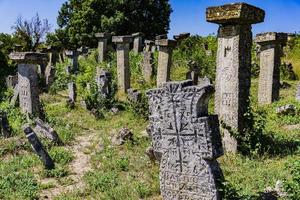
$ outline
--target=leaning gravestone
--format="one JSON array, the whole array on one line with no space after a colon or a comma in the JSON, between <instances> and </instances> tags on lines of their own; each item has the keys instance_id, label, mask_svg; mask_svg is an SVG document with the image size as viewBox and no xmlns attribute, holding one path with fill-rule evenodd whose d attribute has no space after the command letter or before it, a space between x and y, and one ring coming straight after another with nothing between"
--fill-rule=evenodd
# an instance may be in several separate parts
<instances>
[{"instance_id":1,"label":"leaning gravestone","mask_svg":"<svg viewBox=\"0 0 300 200\"><path fill-rule=\"evenodd\" d=\"M44 165L47 170L49 170L54 169L55 165L54 162L45 149L43 145L35 133L29 125L25 125L23 128L25 134L32 147L36 153L40 158Z\"/></svg>"},{"instance_id":2,"label":"leaning gravestone","mask_svg":"<svg viewBox=\"0 0 300 200\"><path fill-rule=\"evenodd\" d=\"M62 144L62 142L57 133L54 129L49 126L49 124L43 122L41 119L37 118L35 121L35 123L34 132L38 133L38 135L44 138L51 140L51 142L55 144L60 145Z\"/></svg>"},{"instance_id":3,"label":"leaning gravestone","mask_svg":"<svg viewBox=\"0 0 300 200\"><path fill-rule=\"evenodd\" d=\"M170 73L172 62L172 56L173 48L175 47L176 43L174 40L163 39L161 40L156 40L156 45L158 45L159 49L158 59L157 78L157 87L161 87L163 83L170 81Z\"/></svg>"},{"instance_id":4,"label":"leaning gravestone","mask_svg":"<svg viewBox=\"0 0 300 200\"><path fill-rule=\"evenodd\" d=\"M280 80L280 72L281 58L283 54L283 46L285 46L287 42L287 33L280 33L270 32L268 33L261 33L256 36L255 41L260 47L260 73L259 77L258 98L258 104L270 104L274 101L279 100Z\"/></svg>"},{"instance_id":5,"label":"leaning gravestone","mask_svg":"<svg viewBox=\"0 0 300 200\"><path fill-rule=\"evenodd\" d=\"M130 43L133 41L132 36L113 36L112 40L117 46L117 65L118 85L118 89L119 89L121 93L126 93L129 88L130 90L130 70L129 59Z\"/></svg>"},{"instance_id":6,"label":"leaning gravestone","mask_svg":"<svg viewBox=\"0 0 300 200\"><path fill-rule=\"evenodd\" d=\"M160 153L162 155L160 161L160 183L161 193L164 200L178 200L187 199L216 200L221 199L217 186L217 180L223 178L222 173L216 158L220 157L223 153L218 118L217 116L208 115L208 102L211 96L214 92L213 86L209 85L201 87L193 85L192 81L188 80L183 82L169 82L164 84L162 88L150 90L146 93L149 99L150 117L150 133L152 140L154 154Z\"/></svg>"},{"instance_id":7,"label":"leaning gravestone","mask_svg":"<svg viewBox=\"0 0 300 200\"><path fill-rule=\"evenodd\" d=\"M242 133L247 126L245 115L247 111L249 103L249 93L251 82L251 53L252 39L251 24L259 23L264 21L265 13L262 9L243 3L237 3L214 7L207 8L206 15L207 21L210 22L220 24L218 32L218 42L217 63L216 82L215 105L215 111L219 116L221 121L223 121L227 127ZM237 152L237 143L236 139L232 137L227 129L223 129L224 137L223 136L224 147L226 151L233 152Z\"/></svg>"},{"instance_id":8,"label":"leaning gravestone","mask_svg":"<svg viewBox=\"0 0 300 200\"><path fill-rule=\"evenodd\" d=\"M18 85L20 105L21 110L25 113L36 115L38 115L40 106L39 99L39 87L38 83L37 64L43 62L47 61L47 55L45 54L30 52L14 52L10 54L10 59L11 59L18 63Z\"/></svg>"}]
</instances>

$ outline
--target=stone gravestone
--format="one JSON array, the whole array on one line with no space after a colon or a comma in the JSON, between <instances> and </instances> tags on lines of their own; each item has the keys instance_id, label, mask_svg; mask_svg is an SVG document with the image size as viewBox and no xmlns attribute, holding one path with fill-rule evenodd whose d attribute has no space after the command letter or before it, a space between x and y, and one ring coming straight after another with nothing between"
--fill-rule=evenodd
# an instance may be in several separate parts
<instances>
[{"instance_id":1,"label":"stone gravestone","mask_svg":"<svg viewBox=\"0 0 300 200\"><path fill-rule=\"evenodd\" d=\"M173 48L175 47L176 43L174 40L163 39L161 40L157 40L156 43L159 47L158 63L157 76L157 87L161 87L163 83L170 81L170 70L172 63L172 56Z\"/></svg>"},{"instance_id":2,"label":"stone gravestone","mask_svg":"<svg viewBox=\"0 0 300 200\"><path fill-rule=\"evenodd\" d=\"M9 122L7 117L7 113L3 111L0 110L0 136L1 134L6 138L7 138L11 136L11 129L9 125Z\"/></svg>"},{"instance_id":3,"label":"stone gravestone","mask_svg":"<svg viewBox=\"0 0 300 200\"><path fill-rule=\"evenodd\" d=\"M70 51L66 51L65 53L67 57L71 59L71 71L76 74L78 72L79 68L78 60L79 54L80 53L75 50L72 51L68 50Z\"/></svg>"},{"instance_id":4,"label":"stone gravestone","mask_svg":"<svg viewBox=\"0 0 300 200\"><path fill-rule=\"evenodd\" d=\"M135 53L139 53L143 51L143 38L144 34L140 32L132 34L133 40L133 50Z\"/></svg>"},{"instance_id":5,"label":"stone gravestone","mask_svg":"<svg viewBox=\"0 0 300 200\"><path fill-rule=\"evenodd\" d=\"M216 82L215 105L215 111L219 116L221 121L225 123L227 127L242 133L247 125L245 117L249 103L249 93L251 81L251 55L252 37L251 24L259 23L264 21L265 13L262 9L243 3L237 3L214 7L209 7L206 11L206 17L208 22L220 24L218 32L218 42L217 63ZM237 152L237 143L236 139L232 137L227 129L223 130L224 135L223 139L225 151Z\"/></svg>"},{"instance_id":6,"label":"stone gravestone","mask_svg":"<svg viewBox=\"0 0 300 200\"><path fill-rule=\"evenodd\" d=\"M214 92L213 86L209 85L201 87L193 85L191 80L180 82L169 82L164 84L162 88L150 90L146 93L149 99L150 117L150 123L149 127L154 151L158 152L162 155L160 161L160 183L161 193L164 200L177 200L188 199L215 200L222 199L217 188L217 180L224 178L216 158L220 157L223 153L219 124L217 116L208 115L208 102L211 96Z\"/></svg>"},{"instance_id":7,"label":"stone gravestone","mask_svg":"<svg viewBox=\"0 0 300 200\"><path fill-rule=\"evenodd\" d=\"M34 115L39 115L39 110L40 106L39 99L39 87L38 83L37 64L44 60L47 60L47 55L45 54L30 52L12 52L9 57L13 60L18 63L18 83L19 97L20 107L23 112Z\"/></svg>"},{"instance_id":8,"label":"stone gravestone","mask_svg":"<svg viewBox=\"0 0 300 200\"><path fill-rule=\"evenodd\" d=\"M150 82L154 72L153 66L154 64L154 55L152 51L153 46L155 45L154 41L146 40L145 43L145 48L143 54L143 65L142 70L144 79L149 83Z\"/></svg>"},{"instance_id":9,"label":"stone gravestone","mask_svg":"<svg viewBox=\"0 0 300 200\"><path fill-rule=\"evenodd\" d=\"M189 70L186 75L186 78L192 80L194 85L197 85L198 83L199 78L200 74L200 69L196 62L194 61L189 61L188 66L189 66Z\"/></svg>"},{"instance_id":10,"label":"stone gravestone","mask_svg":"<svg viewBox=\"0 0 300 200\"><path fill-rule=\"evenodd\" d=\"M97 69L97 73L96 80L98 91L101 95L102 96L105 98L111 95L111 90L112 78L111 73L102 69L98 67Z\"/></svg>"},{"instance_id":11,"label":"stone gravestone","mask_svg":"<svg viewBox=\"0 0 300 200\"><path fill-rule=\"evenodd\" d=\"M49 58L49 62L48 63L45 72L46 86L48 89L50 85L53 84L55 76L55 71L56 73L55 66L56 64L59 60L59 53L60 49L57 47L52 46L48 46L47 49L48 54Z\"/></svg>"},{"instance_id":12,"label":"stone gravestone","mask_svg":"<svg viewBox=\"0 0 300 200\"><path fill-rule=\"evenodd\" d=\"M256 35L255 42L259 45L260 49L260 73L259 77L258 98L258 104L270 104L274 101L279 100L280 80L280 71L281 59L280 59L283 54L283 46L285 46L287 42L287 33L277 33L274 32L270 33L263 33Z\"/></svg>"},{"instance_id":13,"label":"stone gravestone","mask_svg":"<svg viewBox=\"0 0 300 200\"><path fill-rule=\"evenodd\" d=\"M15 76L9 75L10 76L6 77L6 84L7 88L14 88L18 82L18 75L13 75Z\"/></svg>"},{"instance_id":14,"label":"stone gravestone","mask_svg":"<svg viewBox=\"0 0 300 200\"><path fill-rule=\"evenodd\" d=\"M36 153L40 158L44 165L47 170L49 170L54 169L55 165L54 162L45 149L43 145L35 133L29 125L25 125L23 128L25 134L32 147Z\"/></svg>"},{"instance_id":15,"label":"stone gravestone","mask_svg":"<svg viewBox=\"0 0 300 200\"><path fill-rule=\"evenodd\" d=\"M117 68L118 84L118 88L120 92L124 93L128 92L127 91L130 87L130 73L129 58L130 44L132 41L132 37L130 36L113 36L112 40L117 46Z\"/></svg>"},{"instance_id":16,"label":"stone gravestone","mask_svg":"<svg viewBox=\"0 0 300 200\"><path fill-rule=\"evenodd\" d=\"M111 35L110 33L97 33L96 32L95 37L98 38L98 62L100 63L104 61L105 61L107 52L107 44L109 39L110 41Z\"/></svg>"},{"instance_id":17,"label":"stone gravestone","mask_svg":"<svg viewBox=\"0 0 300 200\"><path fill-rule=\"evenodd\" d=\"M300 101L300 84L298 84L296 94L296 100L299 101Z\"/></svg>"},{"instance_id":18,"label":"stone gravestone","mask_svg":"<svg viewBox=\"0 0 300 200\"><path fill-rule=\"evenodd\" d=\"M68 84L68 91L69 97L68 101L71 105L75 104L77 96L77 88L75 83L73 82L69 83Z\"/></svg>"},{"instance_id":19,"label":"stone gravestone","mask_svg":"<svg viewBox=\"0 0 300 200\"><path fill-rule=\"evenodd\" d=\"M55 144L60 145L64 144L63 143L59 137L59 136L55 130L48 125L50 124L45 123L40 119L39 118L35 120L35 123L34 132L38 133L38 135L44 138L46 138L50 140Z\"/></svg>"}]
</instances>

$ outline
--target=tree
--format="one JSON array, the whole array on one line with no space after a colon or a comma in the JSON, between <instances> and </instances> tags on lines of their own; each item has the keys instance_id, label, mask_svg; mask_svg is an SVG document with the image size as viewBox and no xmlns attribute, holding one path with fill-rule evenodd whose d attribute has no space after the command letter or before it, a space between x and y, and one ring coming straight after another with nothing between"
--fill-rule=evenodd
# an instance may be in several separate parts
<instances>
[{"instance_id":1,"label":"tree","mask_svg":"<svg viewBox=\"0 0 300 200\"><path fill-rule=\"evenodd\" d=\"M67 33L70 47L75 48L83 45L93 47L97 44L97 42L93 35L97 32L111 32L117 35L122 35L131 34L137 32L143 32L146 37L150 39L159 34L166 34L169 29L170 15L172 11L168 0L91 0L69 0L63 4L59 12L59 15L57 19L58 26Z\"/></svg>"},{"instance_id":2,"label":"tree","mask_svg":"<svg viewBox=\"0 0 300 200\"><path fill-rule=\"evenodd\" d=\"M47 19L43 19L42 21L37 13L35 17L34 17L30 20L23 20L23 18L22 17L18 17L15 23L15 24L12 28L14 31L14 35L18 40L23 47L24 52L25 51L36 51L38 47L41 43L48 32L50 31L51 27Z\"/></svg>"}]
</instances>

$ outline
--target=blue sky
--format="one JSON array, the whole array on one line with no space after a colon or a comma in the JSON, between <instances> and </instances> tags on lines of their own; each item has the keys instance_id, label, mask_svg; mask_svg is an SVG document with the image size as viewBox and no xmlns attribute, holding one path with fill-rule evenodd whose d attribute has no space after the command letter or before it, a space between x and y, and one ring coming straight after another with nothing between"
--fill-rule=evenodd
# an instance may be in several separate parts
<instances>
[{"instance_id":1,"label":"blue sky","mask_svg":"<svg viewBox=\"0 0 300 200\"><path fill-rule=\"evenodd\" d=\"M170 0L173 10L171 17L171 22L169 36L183 32L189 32L193 34L206 35L216 32L218 25L207 23L205 19L205 9L209 6L220 5L233 2L240 2L243 0ZM300 0L245 0L243 1L266 10L266 18L264 23L253 25L253 32L256 33L268 31L285 32L291 32L300 31ZM47 18L53 26L53 30L56 26L56 19L58 11L61 5L66 0L0 0L0 32L11 33L11 27L15 22L17 17L21 15L24 18L30 18L38 12L41 18Z\"/></svg>"}]
</instances>

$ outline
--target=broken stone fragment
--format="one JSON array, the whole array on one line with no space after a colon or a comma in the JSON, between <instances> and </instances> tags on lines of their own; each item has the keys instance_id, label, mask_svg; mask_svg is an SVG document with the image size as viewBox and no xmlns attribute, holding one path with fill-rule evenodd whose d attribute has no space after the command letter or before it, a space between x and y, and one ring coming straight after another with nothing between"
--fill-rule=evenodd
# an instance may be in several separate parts
<instances>
[{"instance_id":1,"label":"broken stone fragment","mask_svg":"<svg viewBox=\"0 0 300 200\"><path fill-rule=\"evenodd\" d=\"M122 128L117 135L115 135L112 139L112 144L115 145L119 146L124 144L126 141L134 139L133 138L133 133L127 128Z\"/></svg>"},{"instance_id":2,"label":"broken stone fragment","mask_svg":"<svg viewBox=\"0 0 300 200\"><path fill-rule=\"evenodd\" d=\"M288 104L287 105L276 108L276 114L281 115L295 115L296 110L294 105Z\"/></svg>"}]
</instances>

